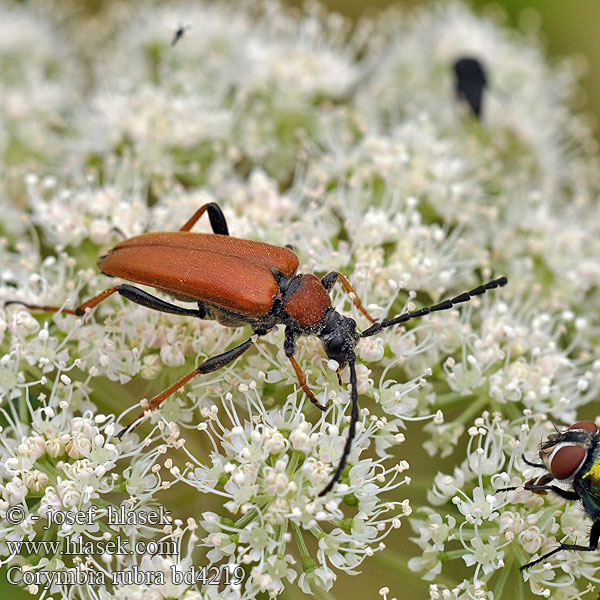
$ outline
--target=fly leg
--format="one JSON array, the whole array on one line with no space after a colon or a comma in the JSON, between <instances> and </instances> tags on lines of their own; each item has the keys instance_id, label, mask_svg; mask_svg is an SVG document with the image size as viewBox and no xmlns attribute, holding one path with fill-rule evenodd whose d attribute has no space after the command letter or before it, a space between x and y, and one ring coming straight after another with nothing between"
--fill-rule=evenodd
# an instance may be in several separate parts
<instances>
[{"instance_id":1,"label":"fly leg","mask_svg":"<svg viewBox=\"0 0 600 600\"><path fill-rule=\"evenodd\" d=\"M598 542L600 538L600 520L594 521L594 522L590 531L589 544L586 546L575 544L569 544L561 543L558 547L535 560L527 564L520 567L521 572L531 567L544 561L551 556L563 550L584 551L584 552L595 551L598 546Z\"/></svg>"},{"instance_id":2,"label":"fly leg","mask_svg":"<svg viewBox=\"0 0 600 600\"><path fill-rule=\"evenodd\" d=\"M517 486L497 489L496 492L503 492L520 490L522 488L527 491L535 493L539 495L547 495L548 492L552 492L565 499L574 501L580 499L580 496L574 491L566 490L554 485L547 485L555 479L551 473L548 472L543 475L527 481L521 486ZM532 466L540 466L534 464Z\"/></svg>"}]
</instances>

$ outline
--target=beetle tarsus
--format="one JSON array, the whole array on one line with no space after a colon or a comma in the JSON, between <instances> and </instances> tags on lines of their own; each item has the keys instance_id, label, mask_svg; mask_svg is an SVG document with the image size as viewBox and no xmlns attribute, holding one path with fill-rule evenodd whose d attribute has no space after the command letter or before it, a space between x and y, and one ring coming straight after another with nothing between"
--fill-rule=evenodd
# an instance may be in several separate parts
<instances>
[{"instance_id":1,"label":"beetle tarsus","mask_svg":"<svg viewBox=\"0 0 600 600\"><path fill-rule=\"evenodd\" d=\"M223 235L229 235L228 225L225 217L219 205L213 201L200 207L188 221L184 225L180 230L181 231L186 232L190 230L205 212L208 212L209 220L213 233Z\"/></svg>"},{"instance_id":2,"label":"beetle tarsus","mask_svg":"<svg viewBox=\"0 0 600 600\"><path fill-rule=\"evenodd\" d=\"M21 301L15 300L5 301L4 306L7 306L16 304L21 305L30 310L38 310L46 312L60 312L65 314L69 314L77 316L82 316L75 310L62 307L55 307L43 305L34 305L26 303Z\"/></svg>"},{"instance_id":3,"label":"beetle tarsus","mask_svg":"<svg viewBox=\"0 0 600 600\"><path fill-rule=\"evenodd\" d=\"M112 231L116 232L122 239L127 239L127 235L117 226L113 226L112 229ZM101 259L103 258L102 256Z\"/></svg>"},{"instance_id":4,"label":"beetle tarsus","mask_svg":"<svg viewBox=\"0 0 600 600\"><path fill-rule=\"evenodd\" d=\"M133 421L121 430L116 436L116 438L120 441L121 441L124 435L130 431L134 430L140 422L139 417Z\"/></svg>"}]
</instances>

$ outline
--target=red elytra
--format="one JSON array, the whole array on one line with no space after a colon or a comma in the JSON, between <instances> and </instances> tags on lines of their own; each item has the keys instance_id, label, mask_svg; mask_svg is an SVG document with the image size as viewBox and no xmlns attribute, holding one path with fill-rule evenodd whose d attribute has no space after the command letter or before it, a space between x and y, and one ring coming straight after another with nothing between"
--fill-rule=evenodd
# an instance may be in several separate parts
<instances>
[{"instance_id":1,"label":"red elytra","mask_svg":"<svg viewBox=\"0 0 600 600\"><path fill-rule=\"evenodd\" d=\"M271 311L279 288L274 272L293 277L299 265L298 257L289 249L255 241L235 238L227 235L195 233L180 231L148 233L124 240L116 245L98 264L103 273L137 283L149 285L190 301L201 301L216 305L235 313L251 316L265 316Z\"/></svg>"}]
</instances>

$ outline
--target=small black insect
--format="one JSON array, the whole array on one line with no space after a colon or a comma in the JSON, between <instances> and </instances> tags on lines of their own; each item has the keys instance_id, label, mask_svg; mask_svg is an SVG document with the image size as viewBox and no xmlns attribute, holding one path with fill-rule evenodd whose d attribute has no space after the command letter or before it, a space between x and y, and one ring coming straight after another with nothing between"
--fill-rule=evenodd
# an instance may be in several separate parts
<instances>
[{"instance_id":1,"label":"small black insect","mask_svg":"<svg viewBox=\"0 0 600 600\"><path fill-rule=\"evenodd\" d=\"M483 99L483 91L487 84L486 74L481 62L474 58L470 57L464 57L459 59L455 62L453 67L456 78L456 91L458 98L465 101L469 106L472 112L477 118L481 118Z\"/></svg>"},{"instance_id":2,"label":"small black insect","mask_svg":"<svg viewBox=\"0 0 600 600\"><path fill-rule=\"evenodd\" d=\"M593 521L589 536L588 545L560 543L558 547L535 560L520 567L521 572L542 562L551 556L563 550L596 551L600 537L600 437L597 426L591 421L579 421L562 431L550 434L547 440L540 444L539 456L543 463L532 463L523 456L524 461L530 466L547 470L545 474L528 481L522 486L528 491L541 495L551 492L566 500L582 502L584 511ZM549 485L554 480L570 485L570 489L564 489L556 485ZM510 487L497 490L499 492L517 490L521 487Z\"/></svg>"},{"instance_id":3,"label":"small black insect","mask_svg":"<svg viewBox=\"0 0 600 600\"><path fill-rule=\"evenodd\" d=\"M175 32L174 33L173 38L171 42L171 46L175 46L179 40L183 37L185 33L190 27L189 25L187 26L179 25Z\"/></svg>"}]
</instances>

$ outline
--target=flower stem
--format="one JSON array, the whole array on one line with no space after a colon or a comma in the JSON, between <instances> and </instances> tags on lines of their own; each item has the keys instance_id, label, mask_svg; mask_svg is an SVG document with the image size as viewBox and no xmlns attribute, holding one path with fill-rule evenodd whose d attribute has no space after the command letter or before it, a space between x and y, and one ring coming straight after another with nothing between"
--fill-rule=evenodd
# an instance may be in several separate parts
<instances>
[{"instance_id":1,"label":"flower stem","mask_svg":"<svg viewBox=\"0 0 600 600\"><path fill-rule=\"evenodd\" d=\"M294 522L290 520L290 524L294 533L295 540L300 553L303 560L308 558L309 559L311 558L306 545L303 538L302 533L298 525Z\"/></svg>"},{"instance_id":2,"label":"flower stem","mask_svg":"<svg viewBox=\"0 0 600 600\"><path fill-rule=\"evenodd\" d=\"M393 569L393 572L397 574L403 573L409 575L414 578L416 573L408 567L408 562L409 558L387 547L385 552L376 552L373 556L372 560L379 563L382 567ZM436 575L436 582L445 585L450 588L457 586L457 581L443 575Z\"/></svg>"}]
</instances>

